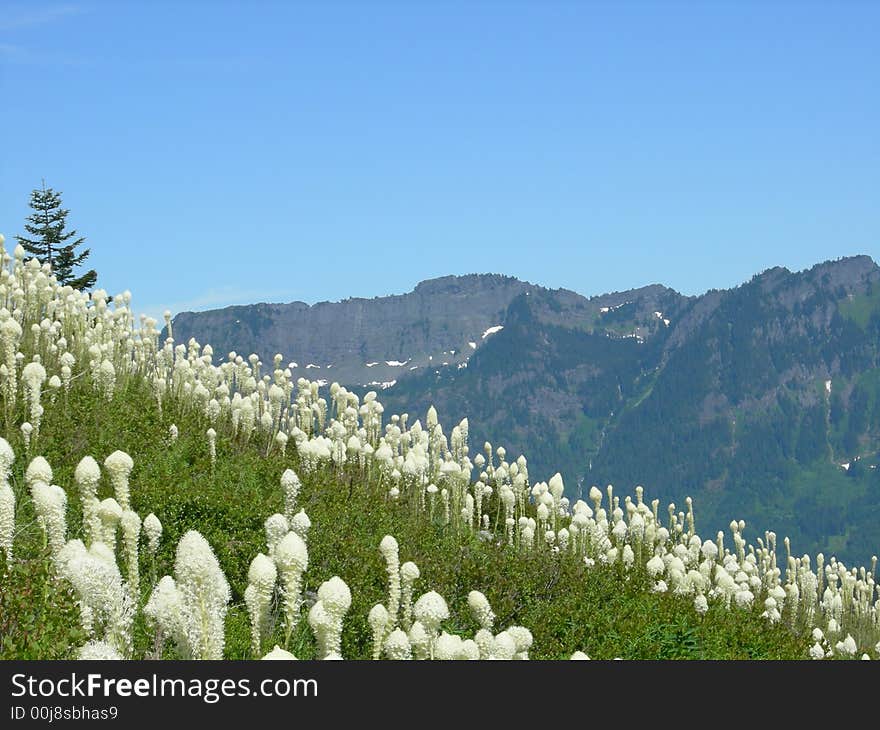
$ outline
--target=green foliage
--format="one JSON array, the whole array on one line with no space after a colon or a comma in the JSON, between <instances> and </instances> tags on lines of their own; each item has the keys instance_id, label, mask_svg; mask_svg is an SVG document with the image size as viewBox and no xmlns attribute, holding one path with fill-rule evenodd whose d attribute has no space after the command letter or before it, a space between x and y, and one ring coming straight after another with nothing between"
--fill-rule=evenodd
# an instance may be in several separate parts
<instances>
[{"instance_id":1,"label":"green foliage","mask_svg":"<svg viewBox=\"0 0 880 730\"><path fill-rule=\"evenodd\" d=\"M671 659L676 658L802 658L809 638L759 619L759 612L713 610L701 619L687 598L649 593L644 575L623 573L617 565L588 567L579 560L542 551L527 557L512 548L416 516L411 503L387 501L385 485L356 469L340 474L328 469L304 477L299 502L313 521L308 540L310 559L304 585L306 604L322 582L337 574L351 586L353 602L344 625L342 652L348 658L369 658L372 638L366 616L373 604L387 600L385 565L377 547L384 534L394 534L401 547L400 561L413 560L422 570L414 594L433 589L445 596L452 612L446 630L471 634L478 628L467 610L467 593L474 588L485 593L497 614L496 631L513 624L526 626L534 633L533 659L563 659L579 648L595 658ZM83 380L73 384L66 406L47 407L38 448L54 468L54 481L68 491L69 538L80 536L81 514L72 475L78 460L89 453L100 462L114 450L123 449L135 459L130 481L132 505L142 516L154 511L163 523L164 535L154 564L145 547L141 548L142 606L159 577L173 572L176 541L189 529L198 529L213 547L232 588L232 602L226 621L226 658L250 658L250 628L243 600L249 563L265 546L263 520L284 506L279 478L287 466L301 471L294 454L265 453L265 443L242 444L218 438L216 465L212 468L204 434L209 424L202 414L178 411L167 402L161 415L146 384L134 379L119 387L111 402L104 401ZM65 585L52 578L23 478L28 459L17 458L11 480L19 497L16 557L10 569L0 568L0 658L72 658L85 639L78 621L78 611ZM313 658L316 649L304 615L286 647L302 659ZM135 656L149 656L154 648L154 631L139 618L134 630ZM284 630L277 619L262 651L285 644ZM19 455L24 451L18 430L5 435ZM113 494L107 480L99 486L99 499ZM179 438L172 442L167 433L171 422L178 426ZM167 645L163 657L173 656Z\"/></svg>"}]
</instances>

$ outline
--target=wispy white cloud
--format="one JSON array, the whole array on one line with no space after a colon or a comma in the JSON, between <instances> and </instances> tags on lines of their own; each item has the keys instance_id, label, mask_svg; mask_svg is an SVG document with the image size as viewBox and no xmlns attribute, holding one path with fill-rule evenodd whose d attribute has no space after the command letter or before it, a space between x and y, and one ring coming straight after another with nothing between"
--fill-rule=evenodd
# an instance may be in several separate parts
<instances>
[{"instance_id":1,"label":"wispy white cloud","mask_svg":"<svg viewBox=\"0 0 880 730\"><path fill-rule=\"evenodd\" d=\"M86 13L87 9L79 5L66 4L44 7L36 7L32 5L24 7L17 11L8 9L0 19L0 31L6 31L45 25L70 17Z\"/></svg>"}]
</instances>

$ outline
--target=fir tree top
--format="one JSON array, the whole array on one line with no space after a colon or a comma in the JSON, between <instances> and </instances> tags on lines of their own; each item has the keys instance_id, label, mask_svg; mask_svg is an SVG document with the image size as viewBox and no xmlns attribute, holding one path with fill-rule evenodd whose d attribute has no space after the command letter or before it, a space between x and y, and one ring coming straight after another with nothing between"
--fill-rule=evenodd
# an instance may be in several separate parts
<instances>
[{"instance_id":1,"label":"fir tree top","mask_svg":"<svg viewBox=\"0 0 880 730\"><path fill-rule=\"evenodd\" d=\"M79 276L74 275L74 269L82 264L90 254L90 249L87 248L77 253L76 249L85 241L84 237L74 238L77 234L76 230L65 231L66 220L69 210L62 208L61 193L46 187L44 180L41 189L34 189L31 194L29 204L34 212L28 217L24 227L31 238L19 235L15 237L25 250L43 264L48 263L60 284L69 285L77 289L89 289L95 285L97 278L96 271L90 270Z\"/></svg>"}]
</instances>

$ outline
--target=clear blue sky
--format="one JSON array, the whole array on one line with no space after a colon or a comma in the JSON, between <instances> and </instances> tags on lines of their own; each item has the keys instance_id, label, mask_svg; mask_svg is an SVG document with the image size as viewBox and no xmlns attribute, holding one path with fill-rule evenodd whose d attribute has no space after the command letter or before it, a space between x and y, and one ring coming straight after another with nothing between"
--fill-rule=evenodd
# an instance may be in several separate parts
<instances>
[{"instance_id":1,"label":"clear blue sky","mask_svg":"<svg viewBox=\"0 0 880 730\"><path fill-rule=\"evenodd\" d=\"M1 2L0 16L0 229L8 238L23 231L29 193L42 179L62 193L70 225L88 238L100 285L111 293L131 289L136 311L201 309L257 301L319 301L407 292L421 279L452 273L497 272L590 295L660 282L687 294L738 284L772 265L800 270L823 260L864 252L880 260L880 2L496 2L142 2Z\"/></svg>"}]
</instances>

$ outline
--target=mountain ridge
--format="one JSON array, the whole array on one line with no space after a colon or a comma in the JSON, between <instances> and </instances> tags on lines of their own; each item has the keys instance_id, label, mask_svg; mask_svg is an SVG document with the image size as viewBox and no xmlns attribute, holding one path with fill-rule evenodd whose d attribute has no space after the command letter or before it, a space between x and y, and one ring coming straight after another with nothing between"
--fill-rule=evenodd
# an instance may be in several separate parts
<instances>
[{"instance_id":1,"label":"mountain ridge","mask_svg":"<svg viewBox=\"0 0 880 730\"><path fill-rule=\"evenodd\" d=\"M486 441L526 455L535 479L547 479L556 469L579 488L611 483L627 490L640 483L664 500L680 502L692 495L712 530L720 516L738 514L759 530L776 525L809 550L834 549L839 555L861 559L880 548L880 353L880 269L870 256L855 256L826 261L797 272L772 266L734 288L686 296L660 284L587 297L566 289L549 289L504 276L439 277L394 300L366 300L382 314L396 308L395 317L377 328L375 313L307 323L327 339L357 332L380 339L372 351L334 352L351 357L353 364L296 371L323 384L335 381L361 393L379 389L387 412L420 417L433 404L446 421L468 417L474 449ZM175 318L175 336L195 334L200 342L223 343L210 328L179 328ZM328 306L322 310L337 315L355 310ZM436 318L425 331L425 315Z\"/></svg>"}]
</instances>

